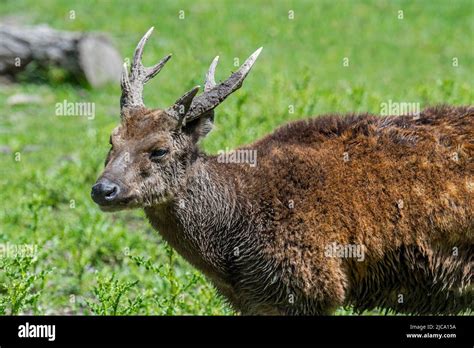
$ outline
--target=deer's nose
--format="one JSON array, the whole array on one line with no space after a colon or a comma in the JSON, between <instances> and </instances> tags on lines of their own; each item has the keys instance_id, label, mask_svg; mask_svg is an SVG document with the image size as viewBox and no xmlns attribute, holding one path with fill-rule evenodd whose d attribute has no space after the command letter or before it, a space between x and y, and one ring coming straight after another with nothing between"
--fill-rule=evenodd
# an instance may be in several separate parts
<instances>
[{"instance_id":1,"label":"deer's nose","mask_svg":"<svg viewBox=\"0 0 474 348\"><path fill-rule=\"evenodd\" d=\"M119 196L120 191L120 187L116 184L107 179L103 178L95 184L92 188L91 196L94 201L95 202L100 205L107 205L113 203L115 199Z\"/></svg>"}]
</instances>

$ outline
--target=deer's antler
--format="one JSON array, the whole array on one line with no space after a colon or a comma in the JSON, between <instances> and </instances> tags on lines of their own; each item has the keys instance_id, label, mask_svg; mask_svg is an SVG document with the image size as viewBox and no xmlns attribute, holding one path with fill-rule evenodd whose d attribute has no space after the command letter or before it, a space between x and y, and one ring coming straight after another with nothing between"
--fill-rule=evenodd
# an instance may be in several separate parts
<instances>
[{"instance_id":1,"label":"deer's antler","mask_svg":"<svg viewBox=\"0 0 474 348\"><path fill-rule=\"evenodd\" d=\"M139 42L136 48L130 70L130 76L128 73L128 69L126 63L125 63L122 71L121 82L122 93L120 103L122 114L125 109L140 107L144 107L143 96L143 87L145 83L158 74L165 64L171 58L171 54L166 56L157 64L151 67L144 67L141 61L144 47L154 28L155 27L151 27Z\"/></svg>"},{"instance_id":2,"label":"deer's antler","mask_svg":"<svg viewBox=\"0 0 474 348\"><path fill-rule=\"evenodd\" d=\"M193 96L197 93L196 87L191 91L196 91L191 95L189 91L182 97L171 107L166 110L167 113L176 117L179 121L180 125L198 118L205 114L209 115L210 112L227 98L232 93L241 87L244 80L250 71L261 51L262 46L245 61L243 65L226 80L218 84L215 81L215 70L218 62L219 56L214 58L206 75L204 93L196 97ZM182 100L186 99L186 105L183 105ZM180 113L175 111L180 109ZM185 98L186 96L192 99Z\"/></svg>"},{"instance_id":3,"label":"deer's antler","mask_svg":"<svg viewBox=\"0 0 474 348\"><path fill-rule=\"evenodd\" d=\"M219 56L214 58L206 75L204 93L196 97L199 86L194 87L175 102L173 106L169 107L166 112L177 119L180 127L183 123L191 121L198 118L203 115L211 115L212 111L233 92L242 86L244 80L250 71L262 49L262 47L257 50L245 61L243 65L226 80L218 84L215 81L215 70L218 62ZM121 83L122 93L120 101L122 117L127 109L144 107L143 96L143 87L145 83L158 74L165 64L171 58L171 54L166 56L158 63L151 67L144 67L141 61L144 47L154 28L152 26L138 43L130 69L130 76L128 73L127 65L124 63L121 79Z\"/></svg>"}]
</instances>

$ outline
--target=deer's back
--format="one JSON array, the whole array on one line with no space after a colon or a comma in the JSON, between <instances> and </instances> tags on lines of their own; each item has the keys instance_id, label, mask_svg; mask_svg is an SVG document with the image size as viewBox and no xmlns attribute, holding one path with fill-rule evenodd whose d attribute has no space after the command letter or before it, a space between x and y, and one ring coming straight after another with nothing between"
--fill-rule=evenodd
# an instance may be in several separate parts
<instances>
[{"instance_id":1,"label":"deer's back","mask_svg":"<svg viewBox=\"0 0 474 348\"><path fill-rule=\"evenodd\" d=\"M255 194L251 198L260 202L267 217L281 225L298 224L317 226L325 233L323 237L316 231L308 232L308 238L341 239L345 241L355 240L376 244L385 244L389 241L409 242L421 236L437 241L472 240L474 207L474 107L438 107L426 109L418 116L380 117L369 115L329 116L290 123L248 148L257 150L258 165L254 168L246 167L246 181Z\"/></svg>"},{"instance_id":2,"label":"deer's back","mask_svg":"<svg viewBox=\"0 0 474 348\"><path fill-rule=\"evenodd\" d=\"M372 291L388 280L383 276L395 273L403 267L400 263L418 262L403 255L421 255L422 259L418 270L437 278L437 270L451 269L452 278L437 279L455 286L470 279L472 270L472 248L474 241L474 107L437 107L423 110L419 116L379 117L370 115L328 116L291 123L278 129L274 133L247 147L257 151L257 167L240 166L241 182L259 220L259 232L266 248L267 258L273 260L280 281L307 298L333 298L335 304L347 301L348 293L359 294L368 289L356 287L355 283L373 285ZM358 263L353 259L328 258L325 254L328 245L334 243L341 245L364 245L366 262ZM464 258L453 261L450 253L453 247L457 247ZM373 276L378 268L377 281L371 283L367 277ZM363 298L359 296L357 306L364 307Z\"/></svg>"}]
</instances>

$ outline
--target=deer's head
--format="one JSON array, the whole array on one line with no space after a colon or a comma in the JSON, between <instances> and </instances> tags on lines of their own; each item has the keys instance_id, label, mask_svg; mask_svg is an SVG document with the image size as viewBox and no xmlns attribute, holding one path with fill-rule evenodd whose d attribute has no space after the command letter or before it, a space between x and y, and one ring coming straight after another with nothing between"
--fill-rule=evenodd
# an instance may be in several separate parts
<instances>
[{"instance_id":1,"label":"deer's head","mask_svg":"<svg viewBox=\"0 0 474 348\"><path fill-rule=\"evenodd\" d=\"M223 82L216 84L214 74L218 60L217 56L213 61L206 76L203 94L197 95L200 86L194 87L175 102L172 106L165 109L147 109L143 101L143 85L159 73L171 56L166 56L157 64L151 67L144 67L141 61L144 46L152 32L152 27L138 43L130 69L130 75L125 64L122 74L121 83L122 93L120 101L121 109L121 124L112 131L110 138L111 148L106 159L104 171L92 188L92 199L105 211L113 211L127 208L144 207L165 202L185 183L190 167L198 155L197 142L211 130L214 116L213 110L228 96L240 87L256 60L262 48L253 53L238 70Z\"/></svg>"}]
</instances>

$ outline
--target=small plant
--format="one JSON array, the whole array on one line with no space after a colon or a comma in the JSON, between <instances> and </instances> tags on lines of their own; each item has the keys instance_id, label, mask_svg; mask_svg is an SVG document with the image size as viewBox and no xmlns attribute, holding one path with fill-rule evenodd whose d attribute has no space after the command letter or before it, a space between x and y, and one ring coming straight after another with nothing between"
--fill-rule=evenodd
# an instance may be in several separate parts
<instances>
[{"instance_id":1,"label":"small plant","mask_svg":"<svg viewBox=\"0 0 474 348\"><path fill-rule=\"evenodd\" d=\"M33 257L16 257L14 258L0 257L0 314L16 315L29 310L36 314L38 308L37 301L45 285L46 275L50 272L45 270L37 272L35 270L37 259Z\"/></svg>"},{"instance_id":2,"label":"small plant","mask_svg":"<svg viewBox=\"0 0 474 348\"><path fill-rule=\"evenodd\" d=\"M96 297L98 302L90 301L86 301L93 314L102 315L128 315L136 313L142 305L143 300L141 296L137 296L133 299L128 298L126 304L122 303L122 299L137 285L138 281L121 281L115 278L115 272L108 278L100 274L98 274L97 280L97 286L95 286L93 292Z\"/></svg>"},{"instance_id":3,"label":"small plant","mask_svg":"<svg viewBox=\"0 0 474 348\"><path fill-rule=\"evenodd\" d=\"M184 296L192 287L197 285L202 280L200 275L196 272L190 275L186 274L184 280L176 274L176 256L174 250L167 245L165 249L166 253L167 261L164 265L155 265L151 259L145 259L144 257L136 256L130 256L137 266L144 267L147 271L151 271L157 278L157 284L161 283L164 290L150 294L160 310L160 314L173 315L183 307Z\"/></svg>"}]
</instances>

